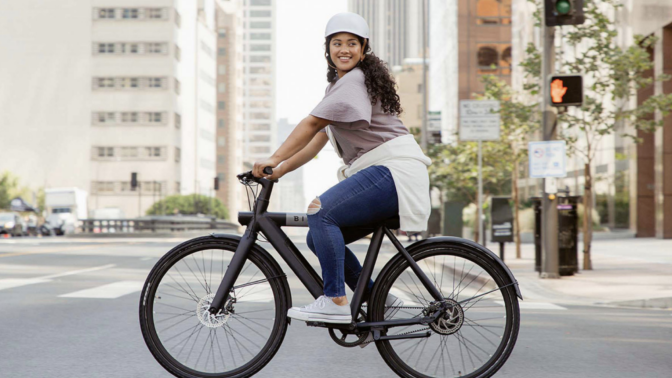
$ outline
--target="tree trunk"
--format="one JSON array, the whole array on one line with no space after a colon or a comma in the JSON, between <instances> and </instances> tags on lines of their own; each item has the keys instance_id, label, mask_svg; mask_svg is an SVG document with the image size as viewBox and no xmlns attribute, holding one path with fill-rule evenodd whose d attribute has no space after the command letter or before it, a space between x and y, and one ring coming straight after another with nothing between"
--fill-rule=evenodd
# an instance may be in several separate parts
<instances>
[{"instance_id":1,"label":"tree trunk","mask_svg":"<svg viewBox=\"0 0 672 378\"><path fill-rule=\"evenodd\" d=\"M518 162L517 159L514 163L513 172L513 180L512 187L514 206L514 239L516 247L516 258L519 259L521 258L521 249L519 213L519 203L520 205L519 190L517 185L518 177Z\"/></svg>"},{"instance_id":2,"label":"tree trunk","mask_svg":"<svg viewBox=\"0 0 672 378\"><path fill-rule=\"evenodd\" d=\"M590 164L586 163L584 167L584 179L585 177L583 203L584 207L583 226L583 270L592 270L592 265L590 253L592 237L592 178L590 168Z\"/></svg>"}]
</instances>

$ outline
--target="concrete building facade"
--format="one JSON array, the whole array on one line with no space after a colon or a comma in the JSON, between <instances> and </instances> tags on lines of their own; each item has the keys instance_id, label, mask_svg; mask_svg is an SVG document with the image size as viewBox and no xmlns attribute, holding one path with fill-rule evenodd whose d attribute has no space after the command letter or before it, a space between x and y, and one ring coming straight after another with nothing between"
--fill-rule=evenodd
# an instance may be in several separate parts
<instances>
[{"instance_id":1,"label":"concrete building facade","mask_svg":"<svg viewBox=\"0 0 672 378\"><path fill-rule=\"evenodd\" d=\"M0 168L14 172L30 187L78 187L89 192L89 209L120 208L127 217L143 215L153 202L167 195L197 191L205 193L215 174L215 117L214 113L215 83L215 60L214 5L213 1L177 2L169 0L137 0L121 3L102 0L61 2L39 1L39 6L19 1L1 2L0 7L0 29L5 37L0 43L11 59L3 59L3 85L0 91L3 136L0 140L0 149L4 155ZM139 190L131 191L131 172L137 172Z\"/></svg>"}]
</instances>

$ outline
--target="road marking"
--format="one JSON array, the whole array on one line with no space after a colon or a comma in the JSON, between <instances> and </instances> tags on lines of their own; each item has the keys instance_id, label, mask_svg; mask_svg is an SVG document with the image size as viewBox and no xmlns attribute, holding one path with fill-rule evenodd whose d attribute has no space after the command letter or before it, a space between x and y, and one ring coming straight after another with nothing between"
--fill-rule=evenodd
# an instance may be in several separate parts
<instances>
[{"instance_id":1,"label":"road marking","mask_svg":"<svg viewBox=\"0 0 672 378\"><path fill-rule=\"evenodd\" d=\"M113 299L142 290L144 282L140 281L121 281L92 288L61 295L58 297L73 298L86 298L109 299Z\"/></svg>"},{"instance_id":2,"label":"road marking","mask_svg":"<svg viewBox=\"0 0 672 378\"><path fill-rule=\"evenodd\" d=\"M567 308L550 303L540 302L527 302L523 301L518 303L521 310L522 309L545 310L567 310ZM504 302L500 301L494 301L498 304L504 306Z\"/></svg>"},{"instance_id":3,"label":"road marking","mask_svg":"<svg viewBox=\"0 0 672 378\"><path fill-rule=\"evenodd\" d=\"M18 278L0 279L0 290L18 287L28 285L49 282L56 278L84 273L106 269L116 266L115 264L110 264L101 266L65 272L56 274L33 278Z\"/></svg>"}]
</instances>

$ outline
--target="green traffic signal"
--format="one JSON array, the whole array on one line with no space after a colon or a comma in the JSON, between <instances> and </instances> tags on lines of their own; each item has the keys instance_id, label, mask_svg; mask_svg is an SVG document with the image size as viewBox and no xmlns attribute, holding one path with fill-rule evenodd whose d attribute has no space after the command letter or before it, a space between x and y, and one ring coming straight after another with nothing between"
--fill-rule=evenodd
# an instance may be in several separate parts
<instances>
[{"instance_id":1,"label":"green traffic signal","mask_svg":"<svg viewBox=\"0 0 672 378\"><path fill-rule=\"evenodd\" d=\"M567 0L558 0L555 5L556 10L558 14L562 15L566 15L570 12L571 8L571 3Z\"/></svg>"}]
</instances>

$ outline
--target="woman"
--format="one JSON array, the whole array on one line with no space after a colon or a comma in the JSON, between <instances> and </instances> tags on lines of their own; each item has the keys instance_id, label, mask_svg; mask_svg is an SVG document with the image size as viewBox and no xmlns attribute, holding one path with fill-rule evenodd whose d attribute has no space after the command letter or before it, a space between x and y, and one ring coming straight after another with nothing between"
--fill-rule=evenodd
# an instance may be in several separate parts
<instances>
[{"instance_id":1,"label":"woman","mask_svg":"<svg viewBox=\"0 0 672 378\"><path fill-rule=\"evenodd\" d=\"M367 235L372 230L351 231L341 230L347 227L374 225L398 215L402 231L425 231L430 210L428 168L430 162L397 116L402 112L394 81L384 63L370 51L368 25L362 17L353 13L341 13L332 17L327 25L325 35L328 86L324 98L306 118L301 121L287 139L269 159L254 164L254 176L277 179L311 161L330 139L345 165L338 170L339 183L311 202L308 209L309 232L307 238L308 247L319 257L325 293L312 304L301 308L294 307L289 310L288 316L299 320L349 324L352 320L345 291L345 282L354 291L362 268L356 257L346 245ZM385 315L390 318L402 302L390 295L386 304L392 308ZM272 176L263 175L264 167L275 168ZM374 281L369 281L367 289L371 289Z\"/></svg>"}]
</instances>

